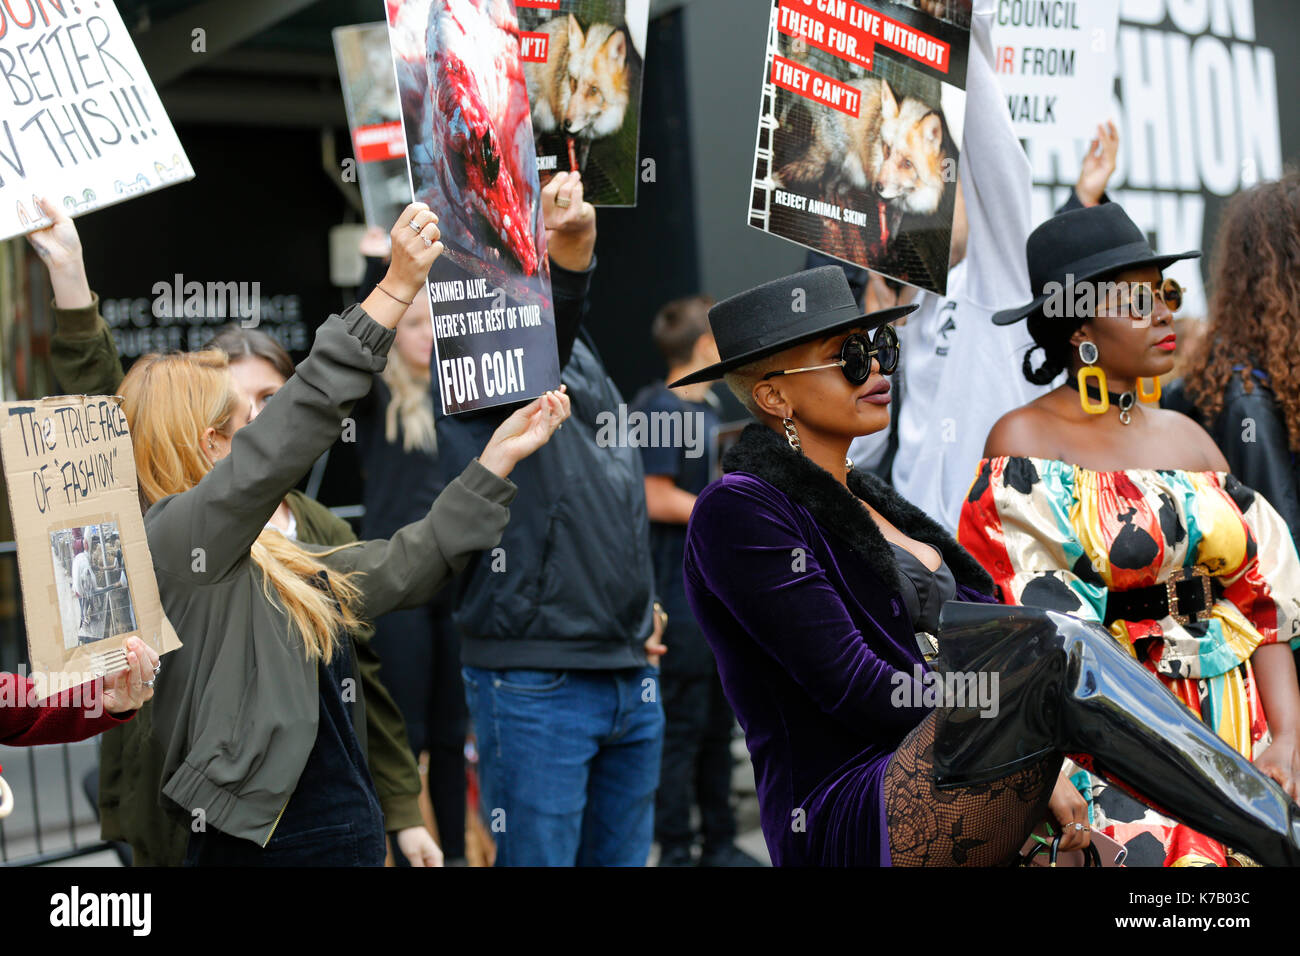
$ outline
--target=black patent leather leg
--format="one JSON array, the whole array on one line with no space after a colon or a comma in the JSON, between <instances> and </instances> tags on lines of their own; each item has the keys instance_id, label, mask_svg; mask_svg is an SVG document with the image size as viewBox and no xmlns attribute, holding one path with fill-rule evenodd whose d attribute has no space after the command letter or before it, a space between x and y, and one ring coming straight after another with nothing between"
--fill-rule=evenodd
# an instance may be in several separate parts
<instances>
[{"instance_id":1,"label":"black patent leather leg","mask_svg":"<svg viewBox=\"0 0 1300 956\"><path fill-rule=\"evenodd\" d=\"M982 716L976 707L954 707L934 740L934 766L937 787L947 788L990 779L1021 768L1051 751L1089 754L1101 775L1117 778L1161 812L1246 853L1265 865L1300 865L1300 810L1277 785L1228 745L1131 656L1100 625L1042 609L949 602L942 610L937 667L942 673L997 673L999 686L997 716Z\"/></svg>"}]
</instances>

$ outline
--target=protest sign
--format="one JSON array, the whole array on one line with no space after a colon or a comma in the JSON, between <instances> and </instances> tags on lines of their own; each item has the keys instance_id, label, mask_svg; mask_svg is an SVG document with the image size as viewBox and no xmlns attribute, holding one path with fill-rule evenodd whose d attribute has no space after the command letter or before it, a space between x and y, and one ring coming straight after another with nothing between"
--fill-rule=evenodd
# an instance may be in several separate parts
<instances>
[{"instance_id":1,"label":"protest sign","mask_svg":"<svg viewBox=\"0 0 1300 956\"><path fill-rule=\"evenodd\" d=\"M946 293L959 152L962 135L971 5L969 0L917 0L867 3L858 0L772 0L749 214L751 226L941 295Z\"/></svg>"},{"instance_id":2,"label":"protest sign","mask_svg":"<svg viewBox=\"0 0 1300 956\"><path fill-rule=\"evenodd\" d=\"M1022 139L1067 141L1071 146L1081 131L1088 132L1112 117L1111 94L1117 68L1115 45L1120 0L1052 0L1048 3L1007 0L995 6L992 37L995 47L994 65L1001 89L1005 93L1015 133Z\"/></svg>"},{"instance_id":3,"label":"protest sign","mask_svg":"<svg viewBox=\"0 0 1300 956\"><path fill-rule=\"evenodd\" d=\"M181 646L162 609L141 513L131 441L120 396L67 396L0 405L0 449L14 528L32 675L44 697L125 667L124 640L138 636L162 655Z\"/></svg>"},{"instance_id":4,"label":"protest sign","mask_svg":"<svg viewBox=\"0 0 1300 956\"><path fill-rule=\"evenodd\" d=\"M332 32L354 152L354 167L345 170L345 179L353 170L360 188L367 224L389 230L411 200L400 106L389 46L387 25L381 22L337 28Z\"/></svg>"},{"instance_id":5,"label":"protest sign","mask_svg":"<svg viewBox=\"0 0 1300 956\"><path fill-rule=\"evenodd\" d=\"M40 196L63 206L72 217L192 178L194 173L125 26L113 3L64 0L16 0L0 4L0 143L0 239L23 234L51 224L34 201Z\"/></svg>"},{"instance_id":6,"label":"protest sign","mask_svg":"<svg viewBox=\"0 0 1300 956\"><path fill-rule=\"evenodd\" d=\"M516 0L520 30L520 46L528 88L539 172L543 185L559 170L579 171L583 177L585 198L594 205L635 206L637 189L639 117L649 0Z\"/></svg>"},{"instance_id":7,"label":"protest sign","mask_svg":"<svg viewBox=\"0 0 1300 956\"><path fill-rule=\"evenodd\" d=\"M412 194L437 214L445 250L431 269L428 286L435 336L435 364L443 412L450 414L532 399L561 383L536 157L514 7L510 0L388 0L390 42L402 107Z\"/></svg>"}]
</instances>

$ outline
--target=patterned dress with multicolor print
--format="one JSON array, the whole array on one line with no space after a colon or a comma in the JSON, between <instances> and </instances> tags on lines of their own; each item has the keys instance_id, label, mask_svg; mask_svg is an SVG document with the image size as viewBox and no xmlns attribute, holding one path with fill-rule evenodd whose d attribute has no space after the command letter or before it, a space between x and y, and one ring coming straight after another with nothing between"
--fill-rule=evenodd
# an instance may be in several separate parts
<instances>
[{"instance_id":1,"label":"patterned dress with multicolor print","mask_svg":"<svg viewBox=\"0 0 1300 956\"><path fill-rule=\"evenodd\" d=\"M1257 647L1284 640L1300 648L1300 559L1285 523L1267 501L1227 473L1134 469L1101 473L1056 460L1003 456L982 461L962 510L957 538L991 574L1005 603L1044 607L1104 623L1108 592L1162 585L1182 569L1197 568L1219 581L1223 592L1198 619L1182 625L1167 615L1161 620L1113 620L1110 633L1186 705L1239 752L1254 760L1271 741L1250 658ZM1226 865L1229 852L1221 844L1148 808L1071 763L1072 779L1087 800L1093 825L1130 848L1129 865Z\"/></svg>"}]
</instances>

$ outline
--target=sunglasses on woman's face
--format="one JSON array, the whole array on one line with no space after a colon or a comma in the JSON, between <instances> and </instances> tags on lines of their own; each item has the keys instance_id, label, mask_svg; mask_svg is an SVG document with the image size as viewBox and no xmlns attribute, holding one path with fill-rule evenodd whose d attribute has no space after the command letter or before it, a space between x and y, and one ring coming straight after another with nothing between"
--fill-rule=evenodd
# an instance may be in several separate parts
<instances>
[{"instance_id":1,"label":"sunglasses on woman's face","mask_svg":"<svg viewBox=\"0 0 1300 956\"><path fill-rule=\"evenodd\" d=\"M1153 288L1152 283L1131 283L1131 293L1116 303L1117 314L1143 318L1153 314L1155 300L1163 302L1170 313L1178 312L1183 302L1184 289L1174 278L1164 278L1158 286Z\"/></svg>"},{"instance_id":2,"label":"sunglasses on woman's face","mask_svg":"<svg viewBox=\"0 0 1300 956\"><path fill-rule=\"evenodd\" d=\"M838 360L828 364L770 372L763 376L763 381L779 376L839 367L849 383L856 386L865 383L870 376L873 357L877 360L882 374L889 375L896 370L900 355L900 348L897 336L892 326L884 325L877 329L872 339L861 333L850 334L843 343Z\"/></svg>"}]
</instances>

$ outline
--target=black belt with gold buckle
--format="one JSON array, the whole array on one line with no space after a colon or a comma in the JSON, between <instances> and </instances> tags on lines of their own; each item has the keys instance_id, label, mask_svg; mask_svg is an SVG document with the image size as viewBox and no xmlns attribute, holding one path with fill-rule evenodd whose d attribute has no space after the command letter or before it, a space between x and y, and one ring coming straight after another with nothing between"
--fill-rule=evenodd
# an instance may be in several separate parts
<instances>
[{"instance_id":1,"label":"black belt with gold buckle","mask_svg":"<svg viewBox=\"0 0 1300 956\"><path fill-rule=\"evenodd\" d=\"M1166 615L1182 626L1200 621L1200 616L1208 612L1224 592L1222 584L1199 567L1180 568L1163 583L1147 587L1122 591L1110 590L1107 595L1105 622L1107 626L1116 620L1135 621L1162 620Z\"/></svg>"}]
</instances>

